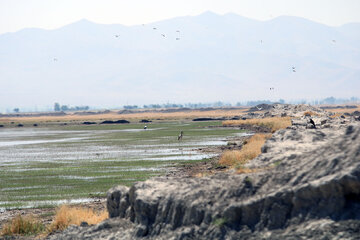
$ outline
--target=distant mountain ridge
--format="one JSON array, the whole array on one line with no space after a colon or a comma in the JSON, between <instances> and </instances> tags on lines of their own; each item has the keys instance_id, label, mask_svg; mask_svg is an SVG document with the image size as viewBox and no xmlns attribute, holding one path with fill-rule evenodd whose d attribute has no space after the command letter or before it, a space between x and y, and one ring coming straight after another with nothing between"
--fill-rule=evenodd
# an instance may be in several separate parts
<instances>
[{"instance_id":1,"label":"distant mountain ridge","mask_svg":"<svg viewBox=\"0 0 360 240\"><path fill-rule=\"evenodd\" d=\"M297 17L283 16L267 21L258 21L242 17L233 13L222 15L209 12L196 16L178 17L145 25L127 26L116 24L96 24L85 19L53 30L29 29L0 35L0 111L12 107L41 106L50 105L56 102L73 105L110 106L120 106L126 104L205 102L221 100L231 102L260 99L317 99L330 96L339 97L360 96L360 23L352 23L337 27L332 27Z\"/></svg>"}]
</instances>

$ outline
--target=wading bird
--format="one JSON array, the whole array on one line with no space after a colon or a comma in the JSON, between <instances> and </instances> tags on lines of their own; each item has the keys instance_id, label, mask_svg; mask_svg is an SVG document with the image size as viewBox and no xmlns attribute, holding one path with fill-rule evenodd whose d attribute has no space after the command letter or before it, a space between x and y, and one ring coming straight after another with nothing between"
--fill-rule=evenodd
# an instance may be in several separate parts
<instances>
[{"instance_id":1,"label":"wading bird","mask_svg":"<svg viewBox=\"0 0 360 240\"><path fill-rule=\"evenodd\" d=\"M178 136L178 141L182 140L183 135L183 131L182 130Z\"/></svg>"}]
</instances>

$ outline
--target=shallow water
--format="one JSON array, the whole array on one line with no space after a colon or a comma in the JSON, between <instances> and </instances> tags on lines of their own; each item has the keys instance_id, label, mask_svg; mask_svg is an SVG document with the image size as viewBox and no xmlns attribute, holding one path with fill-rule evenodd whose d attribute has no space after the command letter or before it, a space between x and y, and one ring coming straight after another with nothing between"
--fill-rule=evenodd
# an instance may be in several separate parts
<instances>
[{"instance_id":1,"label":"shallow water","mask_svg":"<svg viewBox=\"0 0 360 240\"><path fill-rule=\"evenodd\" d=\"M206 123L180 123L158 124L148 125L148 129L144 130L142 124L111 126L97 126L93 129L82 126L70 127L4 129L0 129L0 208L27 207L46 205L56 205L68 202L81 202L90 200L89 196L96 194L104 195L110 187L121 184L128 185L163 173L168 168L179 162L192 161L210 158L216 155L202 153L197 149L205 147L227 145L226 137L242 134L238 130L228 129L207 128ZM184 136L182 141L177 141L177 135L180 129L184 129Z\"/></svg>"}]
</instances>

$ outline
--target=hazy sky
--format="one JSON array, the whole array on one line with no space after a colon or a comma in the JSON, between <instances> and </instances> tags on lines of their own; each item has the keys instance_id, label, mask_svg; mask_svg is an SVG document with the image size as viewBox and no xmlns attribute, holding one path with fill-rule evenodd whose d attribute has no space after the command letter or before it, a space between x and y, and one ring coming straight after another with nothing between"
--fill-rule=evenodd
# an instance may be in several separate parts
<instances>
[{"instance_id":1,"label":"hazy sky","mask_svg":"<svg viewBox=\"0 0 360 240\"><path fill-rule=\"evenodd\" d=\"M246 17L261 20L267 20L282 15L298 16L329 25L336 26L351 22L360 22L360 0L0 0L0 33L11 32L17 31L23 28L36 27L48 29L53 29L84 18L97 23L117 23L127 25L132 25L152 22L178 16L197 15L205 11L212 11L221 14L233 12Z\"/></svg>"}]
</instances>

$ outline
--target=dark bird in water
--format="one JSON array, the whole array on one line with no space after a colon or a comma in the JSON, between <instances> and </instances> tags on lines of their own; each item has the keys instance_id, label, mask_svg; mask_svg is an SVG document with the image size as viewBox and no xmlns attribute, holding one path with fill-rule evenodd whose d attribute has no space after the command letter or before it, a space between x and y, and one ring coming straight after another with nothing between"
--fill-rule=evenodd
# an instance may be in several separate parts
<instances>
[{"instance_id":1,"label":"dark bird in water","mask_svg":"<svg viewBox=\"0 0 360 240\"><path fill-rule=\"evenodd\" d=\"M314 127L315 128L316 128L315 123L312 118L310 118L310 122Z\"/></svg>"},{"instance_id":2,"label":"dark bird in water","mask_svg":"<svg viewBox=\"0 0 360 240\"><path fill-rule=\"evenodd\" d=\"M182 140L183 135L183 131L182 130L178 136L178 141Z\"/></svg>"}]
</instances>

